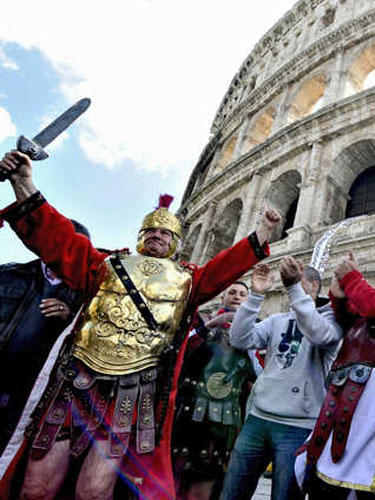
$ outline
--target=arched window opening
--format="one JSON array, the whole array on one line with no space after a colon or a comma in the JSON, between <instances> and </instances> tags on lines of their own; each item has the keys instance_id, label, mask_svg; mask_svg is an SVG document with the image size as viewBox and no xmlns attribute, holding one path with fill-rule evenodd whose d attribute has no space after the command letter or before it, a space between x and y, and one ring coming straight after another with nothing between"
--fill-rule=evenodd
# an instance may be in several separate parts
<instances>
[{"instance_id":1,"label":"arched window opening","mask_svg":"<svg viewBox=\"0 0 375 500\"><path fill-rule=\"evenodd\" d=\"M345 93L345 97L348 97L353 94L369 88L375 85L375 46L370 46L363 50L355 59L349 69L348 76L348 80Z\"/></svg>"},{"instance_id":2,"label":"arched window opening","mask_svg":"<svg viewBox=\"0 0 375 500\"><path fill-rule=\"evenodd\" d=\"M254 124L249 131L243 145L242 152L245 153L249 151L254 147L266 141L270 134L274 120L275 110L274 108L269 108L256 120Z\"/></svg>"},{"instance_id":3,"label":"arched window opening","mask_svg":"<svg viewBox=\"0 0 375 500\"><path fill-rule=\"evenodd\" d=\"M199 224L199 225L195 227L193 231L189 234L185 240L185 243L180 256L180 260L183 261L190 261L193 253L194 248L197 242L202 226L202 224Z\"/></svg>"},{"instance_id":4,"label":"arched window opening","mask_svg":"<svg viewBox=\"0 0 375 500\"><path fill-rule=\"evenodd\" d=\"M287 230L293 227L299 199L300 189L299 187L302 180L299 172L295 170L290 170L280 175L274 180L272 182L267 192L265 199L267 205L276 208L282 217L284 222L283 226L277 226L273 231L269 241L273 243L287 237Z\"/></svg>"},{"instance_id":5,"label":"arched window opening","mask_svg":"<svg viewBox=\"0 0 375 500\"><path fill-rule=\"evenodd\" d=\"M308 115L315 111L322 106L326 84L324 75L318 75L303 84L291 104L287 122L291 123Z\"/></svg>"},{"instance_id":6,"label":"arched window opening","mask_svg":"<svg viewBox=\"0 0 375 500\"><path fill-rule=\"evenodd\" d=\"M317 111L322 107L324 100L324 96L323 96L318 99L318 100L313 106L311 109L310 114L311 114Z\"/></svg>"},{"instance_id":7,"label":"arched window opening","mask_svg":"<svg viewBox=\"0 0 375 500\"><path fill-rule=\"evenodd\" d=\"M374 166L367 169L358 176L352 186L349 192L350 199L347 205L346 214L346 218L348 218L366 214L375 214L375 166Z\"/></svg>"},{"instance_id":8,"label":"arched window opening","mask_svg":"<svg viewBox=\"0 0 375 500\"><path fill-rule=\"evenodd\" d=\"M237 140L237 134L235 137L231 138L225 147L221 154L220 158L216 167L216 171L220 171L224 170L226 166L230 163L232 159Z\"/></svg>"},{"instance_id":9,"label":"arched window opening","mask_svg":"<svg viewBox=\"0 0 375 500\"><path fill-rule=\"evenodd\" d=\"M287 231L293 227L298 205L299 197L299 195L292 203L289 208L287 212L285 217L285 221L284 225L282 229L281 239L285 239L288 235Z\"/></svg>"},{"instance_id":10,"label":"arched window opening","mask_svg":"<svg viewBox=\"0 0 375 500\"><path fill-rule=\"evenodd\" d=\"M375 69L368 74L364 82L363 89L364 87L364 90L368 89L374 86L375 86Z\"/></svg>"},{"instance_id":11,"label":"arched window opening","mask_svg":"<svg viewBox=\"0 0 375 500\"><path fill-rule=\"evenodd\" d=\"M233 244L242 212L243 205L241 199L235 199L223 210L217 222L211 232L210 237L210 242L206 254L206 260L213 258L218 253L226 248L230 247Z\"/></svg>"},{"instance_id":12,"label":"arched window opening","mask_svg":"<svg viewBox=\"0 0 375 500\"><path fill-rule=\"evenodd\" d=\"M372 209L366 208L366 202L364 208L358 207L358 199L368 199L371 194L371 189L374 189L372 182L369 178L373 176L373 169L375 165L375 139L362 139L353 143L344 149L333 159L331 181L327 184L326 203L324 219L324 223L328 225L338 222L348 217L372 212ZM367 188L368 193L357 198L356 190L356 182L360 183L363 177L365 185L367 181L373 187ZM367 189L363 186L359 192Z\"/></svg>"}]
</instances>

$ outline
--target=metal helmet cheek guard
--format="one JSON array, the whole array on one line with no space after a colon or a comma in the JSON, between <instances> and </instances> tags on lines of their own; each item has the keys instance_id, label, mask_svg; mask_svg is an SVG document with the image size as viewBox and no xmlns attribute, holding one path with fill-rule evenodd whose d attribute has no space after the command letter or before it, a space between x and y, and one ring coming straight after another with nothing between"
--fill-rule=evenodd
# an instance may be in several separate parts
<instances>
[{"instance_id":1,"label":"metal helmet cheek guard","mask_svg":"<svg viewBox=\"0 0 375 500\"><path fill-rule=\"evenodd\" d=\"M168 210L170 205L173 200L173 197L168 195L161 195L159 199L159 205L157 209L145 216L138 234L138 240L136 249L138 253L145 254L144 239L146 229L153 229L157 228L171 230L172 236L169 252L165 257L168 258L172 257L175 253L182 235L182 230L180 222L177 217Z\"/></svg>"}]
</instances>

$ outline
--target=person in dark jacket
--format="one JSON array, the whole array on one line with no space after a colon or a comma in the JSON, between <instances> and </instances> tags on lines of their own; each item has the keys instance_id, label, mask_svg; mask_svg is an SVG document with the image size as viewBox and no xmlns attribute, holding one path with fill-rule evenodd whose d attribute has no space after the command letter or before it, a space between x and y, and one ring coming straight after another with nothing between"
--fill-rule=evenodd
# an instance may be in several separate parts
<instances>
[{"instance_id":1,"label":"person in dark jacket","mask_svg":"<svg viewBox=\"0 0 375 500\"><path fill-rule=\"evenodd\" d=\"M55 341L64 328L70 323L81 305L81 298L78 292L72 290L58 278L54 274L39 258L27 263L8 263L0 266L0 454L9 440L16 426L25 403L37 376ZM72 221L77 232L89 237L89 233L85 227L76 221Z\"/></svg>"}]
</instances>

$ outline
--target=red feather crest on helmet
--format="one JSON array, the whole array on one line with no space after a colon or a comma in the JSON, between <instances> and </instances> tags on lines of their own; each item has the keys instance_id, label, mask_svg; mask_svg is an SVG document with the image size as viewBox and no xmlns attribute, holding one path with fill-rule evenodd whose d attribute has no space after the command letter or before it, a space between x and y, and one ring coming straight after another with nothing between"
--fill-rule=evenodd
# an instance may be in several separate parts
<instances>
[{"instance_id":1,"label":"red feather crest on helmet","mask_svg":"<svg viewBox=\"0 0 375 500\"><path fill-rule=\"evenodd\" d=\"M157 208L169 208L174 198L173 196L166 194L159 196L159 204Z\"/></svg>"}]
</instances>

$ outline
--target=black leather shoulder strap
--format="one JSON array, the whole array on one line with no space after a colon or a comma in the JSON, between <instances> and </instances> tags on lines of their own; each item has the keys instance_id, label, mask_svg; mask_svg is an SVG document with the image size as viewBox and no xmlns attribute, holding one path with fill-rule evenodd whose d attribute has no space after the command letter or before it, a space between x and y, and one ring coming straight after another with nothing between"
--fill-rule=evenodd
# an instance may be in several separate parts
<instances>
[{"instance_id":1,"label":"black leather shoulder strap","mask_svg":"<svg viewBox=\"0 0 375 500\"><path fill-rule=\"evenodd\" d=\"M133 302L145 320L147 324L151 330L158 330L158 325L152 313L143 299L130 277L122 263L118 254L115 253L110 256L110 261L117 275L123 284Z\"/></svg>"}]
</instances>

